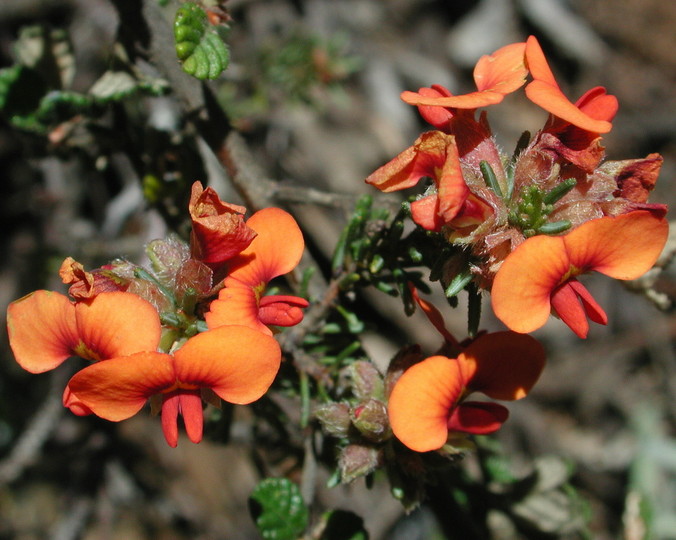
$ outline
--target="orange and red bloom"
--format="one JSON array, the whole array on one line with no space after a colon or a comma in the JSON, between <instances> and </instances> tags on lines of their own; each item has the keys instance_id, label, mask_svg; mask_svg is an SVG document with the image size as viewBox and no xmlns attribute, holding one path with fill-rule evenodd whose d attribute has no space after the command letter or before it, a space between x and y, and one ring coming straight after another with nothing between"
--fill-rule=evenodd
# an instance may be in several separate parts
<instances>
[{"instance_id":1,"label":"orange and red bloom","mask_svg":"<svg viewBox=\"0 0 676 540\"><path fill-rule=\"evenodd\" d=\"M642 210L630 212L616 217L605 217L590 221L562 236L539 235L528 239L506 258L495 278L491 292L493 311L511 329L520 332L531 332L544 325L552 311L559 317L580 337L586 337L588 330L587 317L600 324L606 324L607 316L576 277L581 274L595 271L617 279L625 280L638 278L652 267L662 251L668 235L668 223L660 213Z\"/></svg>"},{"instance_id":2,"label":"orange and red bloom","mask_svg":"<svg viewBox=\"0 0 676 540\"><path fill-rule=\"evenodd\" d=\"M454 358L438 355L427 358L406 370L396 382L389 397L388 413L393 434L405 445L414 451L423 452L441 449L452 433L485 434L496 431L508 417L508 410L498 403L467 401L467 397L474 392L480 392L493 399L506 400L517 400L526 396L539 377L545 362L544 350L538 342L529 336L510 332L499 332L480 336L467 346Z\"/></svg>"},{"instance_id":3,"label":"orange and red bloom","mask_svg":"<svg viewBox=\"0 0 676 540\"><path fill-rule=\"evenodd\" d=\"M242 324L271 335L270 326L292 326L298 324L303 318L302 308L308 307L308 302L300 297L284 295L263 295L268 283L274 278L287 273L297 266L303 253L304 245L302 234L295 220L287 213L277 208L267 208L254 214L245 224L258 234L249 246L228 262L229 272L223 283L224 287L219 293L218 299L214 300L205 316L209 329L230 324Z\"/></svg>"},{"instance_id":4,"label":"orange and red bloom","mask_svg":"<svg viewBox=\"0 0 676 540\"><path fill-rule=\"evenodd\" d=\"M291 271L299 262L305 244L293 217L279 209L264 209L246 223L242 218L243 208L221 202L213 190L194 183L190 205L193 233L190 247L173 238L149 243L148 250L155 274L124 261L89 272L68 257L59 271L74 300L53 291L37 291L9 305L7 317L10 345L20 366L35 374L53 369L73 355L95 362L72 376L64 392L63 401L76 415L93 414L112 421L120 421L137 413L150 398L161 403L162 428L169 445L176 446L178 439L177 416L182 415L188 436L194 442L201 441L203 428L202 400L212 402L214 395L231 403L247 404L261 397L273 383L281 362L281 350L266 324L289 326L301 322L307 301L293 296L262 296L268 280ZM235 319L212 320L208 328L200 316L216 291L236 280L245 290L247 302L240 303ZM230 271L228 284L214 280L214 276Z\"/></svg>"},{"instance_id":5,"label":"orange and red bloom","mask_svg":"<svg viewBox=\"0 0 676 540\"><path fill-rule=\"evenodd\" d=\"M73 396L99 417L112 421L124 420L136 414L152 396L161 395L161 418L164 435L169 445L175 447L178 441L177 416L182 415L188 437L194 443L201 442L203 429L202 390L211 390L220 398L233 404L247 404L258 399L266 392L276 376L281 360L281 350L275 339L247 327L232 325L213 329L190 338L172 354L150 351L144 351L99 362L80 371L71 378L68 387Z\"/></svg>"},{"instance_id":6,"label":"orange and red bloom","mask_svg":"<svg viewBox=\"0 0 676 540\"><path fill-rule=\"evenodd\" d=\"M434 182L411 206L411 219L427 231L440 232L447 242L465 247L467 271L473 275L477 286L491 291L496 314L511 329L525 333L540 327L552 311L567 323L578 336L587 336L588 319L605 325L607 315L575 277L594 270L622 279L633 279L648 270L655 261L666 241L665 206L646 203L659 173L662 158L655 153L642 160L611 161L601 164L604 157L601 135L610 131L619 104L603 87L592 88L573 104L562 92L536 38L532 35L523 43L512 44L480 59L473 73L478 90L458 97L439 85L400 95L406 103L417 106L422 117L437 129L423 133L413 145L365 179L384 193L410 188L426 177ZM526 97L550 113L547 123L513 156L502 155L495 144L485 112L476 120L476 108L495 105L525 84ZM616 235L606 242L606 234Z\"/></svg>"}]
</instances>

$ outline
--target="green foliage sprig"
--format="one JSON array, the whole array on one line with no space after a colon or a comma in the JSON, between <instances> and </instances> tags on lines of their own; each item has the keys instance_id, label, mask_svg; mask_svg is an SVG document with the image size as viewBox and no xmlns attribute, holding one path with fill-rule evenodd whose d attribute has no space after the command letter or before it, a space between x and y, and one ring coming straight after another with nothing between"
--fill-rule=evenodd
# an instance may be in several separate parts
<instances>
[{"instance_id":1,"label":"green foliage sprig","mask_svg":"<svg viewBox=\"0 0 676 540\"><path fill-rule=\"evenodd\" d=\"M174 22L174 31L176 55L181 62L183 71L201 80L208 79L216 79L228 66L230 59L229 49L220 36L216 27L209 24L205 10L195 2L185 2L176 12Z\"/></svg>"}]
</instances>

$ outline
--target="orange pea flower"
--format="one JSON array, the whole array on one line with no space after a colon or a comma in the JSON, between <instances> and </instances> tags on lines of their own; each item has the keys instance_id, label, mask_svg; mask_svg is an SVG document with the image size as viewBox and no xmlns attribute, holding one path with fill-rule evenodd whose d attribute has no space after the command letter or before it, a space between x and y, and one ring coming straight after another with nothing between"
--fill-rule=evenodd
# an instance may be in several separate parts
<instances>
[{"instance_id":1,"label":"orange pea flower","mask_svg":"<svg viewBox=\"0 0 676 540\"><path fill-rule=\"evenodd\" d=\"M448 90L439 85L435 85L431 89L423 88L418 92L405 91L401 95L401 99L409 104L424 107L444 107L452 110L446 112L422 109L421 114L434 125L448 115L449 120L453 113L452 109L474 109L499 103L503 100L505 95L514 92L525 83L527 72L524 60L525 43L515 43L503 47L491 54L482 56L476 64L473 74L478 91L463 95L453 96Z\"/></svg>"},{"instance_id":2,"label":"orange pea flower","mask_svg":"<svg viewBox=\"0 0 676 540\"><path fill-rule=\"evenodd\" d=\"M439 131L431 131L422 134L411 147L407 149L367 177L366 182L385 192L391 192L415 186L423 177L432 177L436 187L436 192L411 203L412 219L426 230L438 231L447 224L458 228L480 223L492 213L492 209L478 197L471 193L463 177L455 136Z\"/></svg>"},{"instance_id":3,"label":"orange pea flower","mask_svg":"<svg viewBox=\"0 0 676 540\"><path fill-rule=\"evenodd\" d=\"M545 128L538 134L536 147L542 150L551 150L588 173L592 173L604 157L604 151L599 134L610 132L612 126L611 122L618 109L618 102L615 96L608 95L603 87L592 88L573 104L563 93L557 83L535 36L530 36L526 43L526 61L534 80L527 85L525 91L529 99L550 113L550 118Z\"/></svg>"},{"instance_id":4,"label":"orange pea flower","mask_svg":"<svg viewBox=\"0 0 676 540\"><path fill-rule=\"evenodd\" d=\"M238 254L249 245L255 236L255 232L246 225L243 219L243 214L247 211L244 207L221 201L217 193L211 188L204 189L200 182L195 182L192 187L189 209L192 222L191 247L193 258L211 265L218 265Z\"/></svg>"},{"instance_id":5,"label":"orange pea flower","mask_svg":"<svg viewBox=\"0 0 676 540\"><path fill-rule=\"evenodd\" d=\"M275 295L264 296L266 286L274 278L289 272L295 268L301 259L304 247L303 236L294 218L286 212L277 208L266 208L254 214L245 224L258 234L248 247L228 262L229 273L219 294L218 298L211 303L209 311L204 316L209 328L215 328L226 325L238 324L247 326L269 335L273 333L267 326L292 326L299 323L303 317L302 308L308 307L308 302L302 298L293 296Z\"/></svg>"},{"instance_id":6,"label":"orange pea flower","mask_svg":"<svg viewBox=\"0 0 676 540\"><path fill-rule=\"evenodd\" d=\"M447 89L440 85L434 85L429 88L422 88L417 92L404 91L400 97L406 103L417 106L422 117L438 129L458 136L457 143L459 154L468 164L478 167L481 161L488 161L496 172L502 168L499 153L491 136L491 130L483 114L478 121L473 117L477 108L496 104L502 101L505 95L515 91L525 83L527 72L524 59L525 43L517 43L503 47L494 53L480 58L475 67L474 76L478 91L463 95L455 96Z\"/></svg>"},{"instance_id":7,"label":"orange pea flower","mask_svg":"<svg viewBox=\"0 0 676 540\"><path fill-rule=\"evenodd\" d=\"M588 91L574 104L568 100L559 87L537 40L534 36L530 36L526 42L525 55L528 68L534 80L527 85L525 91L529 99L556 117L583 130L597 134L610 132L612 126L611 121L617 112L618 104L616 96L608 95L603 87L596 87Z\"/></svg>"},{"instance_id":8,"label":"orange pea flower","mask_svg":"<svg viewBox=\"0 0 676 540\"><path fill-rule=\"evenodd\" d=\"M10 346L19 365L30 373L40 373L56 368L69 357L75 356L94 361L132 354L139 351L157 350L160 339L161 326L157 311L150 303L133 294L125 292L101 292L89 302L73 302L60 293L43 290L38 290L10 304L7 313L7 322Z\"/></svg>"},{"instance_id":9,"label":"orange pea flower","mask_svg":"<svg viewBox=\"0 0 676 540\"><path fill-rule=\"evenodd\" d=\"M405 445L414 451L423 452L440 449L447 442L450 432L485 434L497 431L508 417L508 410L497 403L466 401L467 396L473 392L480 392L494 399L515 400L526 396L539 377L545 362L544 350L538 342L529 336L508 332L481 335L470 344L455 358L432 356L406 370L396 382L389 398L388 413L393 433Z\"/></svg>"},{"instance_id":10,"label":"orange pea flower","mask_svg":"<svg viewBox=\"0 0 676 540\"><path fill-rule=\"evenodd\" d=\"M581 338L587 337L589 325L586 317L600 324L606 324L608 317L576 277L581 274L596 271L613 278L626 280L638 278L652 267L664 247L668 234L668 225L663 212L640 210L613 217L603 217L586 222L562 237L539 235L527 239L506 258L495 277L491 292L493 309L497 317L512 330L525 333L534 331L544 325L552 311L559 317Z\"/></svg>"},{"instance_id":11,"label":"orange pea flower","mask_svg":"<svg viewBox=\"0 0 676 540\"><path fill-rule=\"evenodd\" d=\"M99 417L112 421L120 421L137 414L150 397L160 393L162 398L161 417L165 438L171 447L176 447L178 442L177 416L182 414L188 438L195 443L200 442L203 434L202 389L209 389L226 401L236 404L247 404L260 398L273 382L281 361L281 350L275 339L245 326L224 326L193 336L171 355L150 350L97 363L82 370L73 376L68 385L74 397Z\"/></svg>"}]
</instances>

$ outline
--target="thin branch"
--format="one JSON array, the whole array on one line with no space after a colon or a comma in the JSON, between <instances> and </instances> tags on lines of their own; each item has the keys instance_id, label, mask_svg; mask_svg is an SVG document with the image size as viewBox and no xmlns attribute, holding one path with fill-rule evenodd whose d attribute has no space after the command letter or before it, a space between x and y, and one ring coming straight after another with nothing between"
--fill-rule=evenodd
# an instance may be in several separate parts
<instances>
[{"instance_id":1,"label":"thin branch","mask_svg":"<svg viewBox=\"0 0 676 540\"><path fill-rule=\"evenodd\" d=\"M70 374L69 370L57 370L52 376L50 388L42 404L30 421L18 439L9 455L0 464L0 484L12 482L20 476L26 468L36 461L44 444L58 425L58 421L65 409L62 403L62 393L67 379Z\"/></svg>"}]
</instances>

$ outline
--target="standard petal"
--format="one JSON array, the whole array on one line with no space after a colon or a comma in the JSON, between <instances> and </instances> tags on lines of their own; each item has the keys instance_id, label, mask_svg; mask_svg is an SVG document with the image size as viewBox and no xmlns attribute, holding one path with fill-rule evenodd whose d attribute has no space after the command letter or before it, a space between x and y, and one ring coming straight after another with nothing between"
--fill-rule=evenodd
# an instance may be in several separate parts
<instances>
[{"instance_id":1,"label":"standard petal","mask_svg":"<svg viewBox=\"0 0 676 540\"><path fill-rule=\"evenodd\" d=\"M184 384L210 388L221 398L231 403L246 404L259 399L267 390L274 380L281 362L281 350L275 339L260 332L244 326L222 326L197 335L187 341L174 355L176 362L176 377Z\"/></svg>"},{"instance_id":2,"label":"standard petal","mask_svg":"<svg viewBox=\"0 0 676 540\"><path fill-rule=\"evenodd\" d=\"M630 212L616 217L605 217L589 221L575 229L563 237L571 264L582 272L594 270L616 279L636 279L649 270L659 257L666 242L669 232L669 226L666 220L649 211L642 210Z\"/></svg>"},{"instance_id":3,"label":"standard petal","mask_svg":"<svg viewBox=\"0 0 676 540\"><path fill-rule=\"evenodd\" d=\"M541 81L549 85L558 87L555 77L545 57L544 53L535 36L529 36L526 42L525 55L527 67L530 72L533 79Z\"/></svg>"},{"instance_id":4,"label":"standard petal","mask_svg":"<svg viewBox=\"0 0 676 540\"><path fill-rule=\"evenodd\" d=\"M598 133L608 133L613 126L608 120L613 118L596 117L595 113L607 113L611 104L609 98L594 105L588 105L592 97L598 96L598 89L593 89L579 100L577 104L573 104L563 93L558 85L541 48L535 36L530 36L526 43L525 55L528 68L534 80L526 86L525 93L530 100L553 115L589 132Z\"/></svg>"},{"instance_id":5,"label":"standard petal","mask_svg":"<svg viewBox=\"0 0 676 540\"><path fill-rule=\"evenodd\" d=\"M525 397L538 379L545 365L545 353L541 344L530 336L513 332L498 332L482 335L471 343L457 358L468 390L484 393L491 398L503 400L515 400Z\"/></svg>"},{"instance_id":6,"label":"standard petal","mask_svg":"<svg viewBox=\"0 0 676 540\"><path fill-rule=\"evenodd\" d=\"M545 83L539 80L534 80L526 86L525 92L528 98L537 105L553 115L566 121L573 125L590 132L602 134L610 132L612 128L612 124L605 120L597 120L582 111L565 96L558 86L553 86Z\"/></svg>"},{"instance_id":7,"label":"standard petal","mask_svg":"<svg viewBox=\"0 0 676 540\"><path fill-rule=\"evenodd\" d=\"M247 222L247 226L254 230L258 234L250 245L237 256L230 260L228 266L230 271L229 276L251 286L257 287L266 284L275 277L288 273L296 267L302 256L304 248L304 241L302 233L295 219L288 213L278 208L266 208L255 213Z\"/></svg>"},{"instance_id":8,"label":"standard petal","mask_svg":"<svg viewBox=\"0 0 676 540\"><path fill-rule=\"evenodd\" d=\"M126 292L99 293L90 303L76 303L75 310L79 335L84 349L92 353L95 359L102 360L131 354L143 351L155 351L159 345L161 325L157 311L149 302L134 294Z\"/></svg>"},{"instance_id":9,"label":"standard petal","mask_svg":"<svg viewBox=\"0 0 676 540\"><path fill-rule=\"evenodd\" d=\"M132 355L98 362L76 373L71 379L68 385L72 393L97 416L112 421L121 421L134 415L142 408L149 397L164 390L171 388L176 382L173 359L170 355L156 352L140 352Z\"/></svg>"},{"instance_id":10,"label":"standard petal","mask_svg":"<svg viewBox=\"0 0 676 540\"><path fill-rule=\"evenodd\" d=\"M40 373L53 369L74 354L73 350L79 341L75 315L75 307L67 297L57 292L39 290L11 303L7 311L7 325L10 345L16 360L23 369L33 373Z\"/></svg>"},{"instance_id":11,"label":"standard petal","mask_svg":"<svg viewBox=\"0 0 676 540\"><path fill-rule=\"evenodd\" d=\"M463 381L457 361L443 356L433 356L407 369L396 382L388 401L388 413L393 433L405 445L414 451L423 452L439 449L446 443L448 432L448 419L455 404L463 392Z\"/></svg>"},{"instance_id":12,"label":"standard petal","mask_svg":"<svg viewBox=\"0 0 676 540\"><path fill-rule=\"evenodd\" d=\"M240 282L229 277L224 280L225 287L220 291L217 299L211 302L209 310L205 315L207 326L212 329L222 326L235 325L245 326L272 336L271 330L259 319L259 310L257 293L252 286Z\"/></svg>"},{"instance_id":13,"label":"standard petal","mask_svg":"<svg viewBox=\"0 0 676 540\"><path fill-rule=\"evenodd\" d=\"M526 43L516 43L502 47L490 55L481 56L474 69L474 79L479 90L484 91L490 90L504 95L513 92L522 86L525 82L528 71L525 64L525 53Z\"/></svg>"},{"instance_id":14,"label":"standard petal","mask_svg":"<svg viewBox=\"0 0 676 540\"><path fill-rule=\"evenodd\" d=\"M474 109L499 103L505 98L503 93L491 90L477 91L462 95L437 97L423 95L415 92L407 91L402 92L401 99L408 104L419 106L432 106L462 109Z\"/></svg>"},{"instance_id":15,"label":"standard petal","mask_svg":"<svg viewBox=\"0 0 676 540\"><path fill-rule=\"evenodd\" d=\"M550 314L550 296L555 287L561 282L570 269L570 263L562 237L538 235L528 239L516 248L505 260L496 275L491 291L491 300L494 313L508 328L517 332L526 333L534 331L544 325Z\"/></svg>"}]
</instances>

